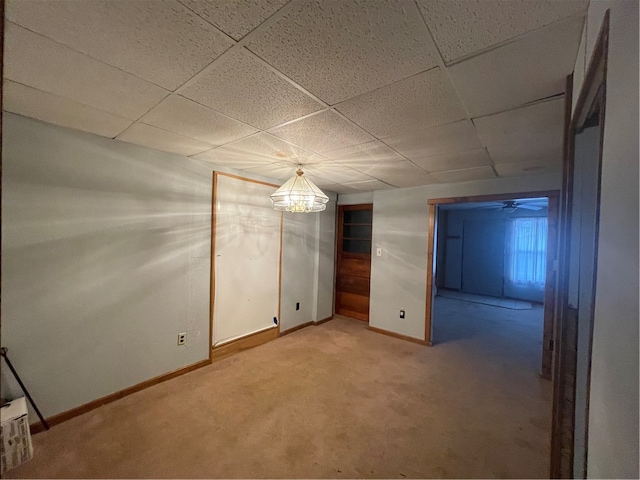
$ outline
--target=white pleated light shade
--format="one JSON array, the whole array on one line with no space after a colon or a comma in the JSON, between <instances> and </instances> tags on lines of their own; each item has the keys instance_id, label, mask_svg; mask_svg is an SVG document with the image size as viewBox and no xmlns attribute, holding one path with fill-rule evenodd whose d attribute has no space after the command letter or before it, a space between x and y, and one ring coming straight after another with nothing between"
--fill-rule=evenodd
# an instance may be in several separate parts
<instances>
[{"instance_id":1,"label":"white pleated light shade","mask_svg":"<svg viewBox=\"0 0 640 480\"><path fill-rule=\"evenodd\" d=\"M301 166L299 166L296 176L292 177L273 193L270 197L273 203L273 209L296 213L320 212L326 209L326 205L329 199L312 181L303 176Z\"/></svg>"}]
</instances>

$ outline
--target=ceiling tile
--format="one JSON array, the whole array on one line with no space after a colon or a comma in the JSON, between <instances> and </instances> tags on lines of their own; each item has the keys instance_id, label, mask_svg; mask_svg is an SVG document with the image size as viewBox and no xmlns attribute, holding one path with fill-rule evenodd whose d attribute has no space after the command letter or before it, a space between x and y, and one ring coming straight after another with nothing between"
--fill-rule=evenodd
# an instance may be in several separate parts
<instances>
[{"instance_id":1,"label":"ceiling tile","mask_svg":"<svg viewBox=\"0 0 640 480\"><path fill-rule=\"evenodd\" d=\"M326 161L324 157L288 143L267 133L263 132L194 156L196 158L241 169L273 163L291 163L291 168L300 163L304 165Z\"/></svg>"},{"instance_id":2,"label":"ceiling tile","mask_svg":"<svg viewBox=\"0 0 640 480\"><path fill-rule=\"evenodd\" d=\"M507 177L531 174L537 174L562 171L562 162L548 163L540 161L534 161L532 162L522 162L497 164L495 167L497 172L500 177Z\"/></svg>"},{"instance_id":3,"label":"ceiling tile","mask_svg":"<svg viewBox=\"0 0 640 480\"><path fill-rule=\"evenodd\" d=\"M80 130L112 138L131 125L132 121L82 104L59 96L9 81L5 79L3 87L3 107L6 111L38 119L50 123Z\"/></svg>"},{"instance_id":4,"label":"ceiling tile","mask_svg":"<svg viewBox=\"0 0 640 480\"><path fill-rule=\"evenodd\" d=\"M491 114L564 92L566 78L573 70L585 18L575 18L532 33L518 40L486 53L449 67L452 79L467 109L472 117Z\"/></svg>"},{"instance_id":5,"label":"ceiling tile","mask_svg":"<svg viewBox=\"0 0 640 480\"><path fill-rule=\"evenodd\" d=\"M477 136L473 123L469 120L464 120L435 127L419 128L390 137L385 137L384 142L406 157L414 161L429 157L448 153L466 151L476 149L482 146Z\"/></svg>"},{"instance_id":6,"label":"ceiling tile","mask_svg":"<svg viewBox=\"0 0 640 480\"><path fill-rule=\"evenodd\" d=\"M465 118L466 114L455 92L451 83L438 67L428 71L345 102L335 108L369 132L380 138L403 135L407 130L415 130L418 126L427 127L445 124Z\"/></svg>"},{"instance_id":7,"label":"ceiling tile","mask_svg":"<svg viewBox=\"0 0 640 480\"><path fill-rule=\"evenodd\" d=\"M40 90L58 95L101 110L133 120L138 118L164 98L168 92L139 78L91 58L6 21L5 42L4 77Z\"/></svg>"},{"instance_id":8,"label":"ceiling tile","mask_svg":"<svg viewBox=\"0 0 640 480\"><path fill-rule=\"evenodd\" d=\"M139 123L141 124L135 124L117 137L118 140L180 155L188 156L196 154L211 148L211 145L206 143L152 126Z\"/></svg>"},{"instance_id":9,"label":"ceiling tile","mask_svg":"<svg viewBox=\"0 0 640 480\"><path fill-rule=\"evenodd\" d=\"M372 168L378 165L384 165L389 163L402 161L406 159L380 141L373 141L366 143L331 151L324 154L325 156L334 160L342 165L353 168L361 172L366 173Z\"/></svg>"},{"instance_id":10,"label":"ceiling tile","mask_svg":"<svg viewBox=\"0 0 640 480\"><path fill-rule=\"evenodd\" d=\"M176 95L170 95L161 102L142 118L141 122L151 125L214 145L222 145L257 132L255 128L228 117L183 97Z\"/></svg>"},{"instance_id":11,"label":"ceiling tile","mask_svg":"<svg viewBox=\"0 0 640 480\"><path fill-rule=\"evenodd\" d=\"M493 170L490 166L482 166L473 168L433 173L433 176L439 181L443 183L451 183L482 180L496 178L496 176Z\"/></svg>"},{"instance_id":12,"label":"ceiling tile","mask_svg":"<svg viewBox=\"0 0 640 480\"><path fill-rule=\"evenodd\" d=\"M305 174L308 174L310 178L318 177L336 183L344 184L346 183L373 180L372 177L363 173L342 165L331 162L323 162L325 163L313 164L304 168Z\"/></svg>"},{"instance_id":13,"label":"ceiling tile","mask_svg":"<svg viewBox=\"0 0 640 480\"><path fill-rule=\"evenodd\" d=\"M368 1L343 0L339 1L307 0L299 3L297 7L249 42L248 48L308 90L331 105L436 66L433 42L415 4L404 0Z\"/></svg>"},{"instance_id":14,"label":"ceiling tile","mask_svg":"<svg viewBox=\"0 0 640 480\"><path fill-rule=\"evenodd\" d=\"M296 168L290 164L286 163L274 163L248 168L241 169L244 171L258 175L260 175L282 181L287 180L295 175Z\"/></svg>"},{"instance_id":15,"label":"ceiling tile","mask_svg":"<svg viewBox=\"0 0 640 480\"><path fill-rule=\"evenodd\" d=\"M406 160L382 166L377 166L369 171L369 175L379 180L397 187L407 187L437 183L437 180L431 175L427 173L409 161Z\"/></svg>"},{"instance_id":16,"label":"ceiling tile","mask_svg":"<svg viewBox=\"0 0 640 480\"><path fill-rule=\"evenodd\" d=\"M418 159L410 157L411 160L428 172L432 173L452 170L465 169L475 167L491 165L491 159L484 148L480 148L474 150L452 153L425 158Z\"/></svg>"},{"instance_id":17,"label":"ceiling tile","mask_svg":"<svg viewBox=\"0 0 640 480\"><path fill-rule=\"evenodd\" d=\"M197 77L180 92L182 95L225 114L261 129L266 129L319 110L323 106L277 75L267 66L243 48L231 52L214 65L211 70Z\"/></svg>"},{"instance_id":18,"label":"ceiling tile","mask_svg":"<svg viewBox=\"0 0 640 480\"><path fill-rule=\"evenodd\" d=\"M564 99L557 99L494 115L474 119L479 138L488 151L495 164L533 161L554 162L561 162L562 156L563 127L564 121Z\"/></svg>"},{"instance_id":19,"label":"ceiling tile","mask_svg":"<svg viewBox=\"0 0 640 480\"><path fill-rule=\"evenodd\" d=\"M256 1L236 0L213 1L209 0L178 0L184 5L233 38L238 41L287 3L290 0L262 0Z\"/></svg>"},{"instance_id":20,"label":"ceiling tile","mask_svg":"<svg viewBox=\"0 0 640 480\"><path fill-rule=\"evenodd\" d=\"M370 180L368 181L362 181L350 183L346 183L345 186L351 188L355 189L359 191L369 191L385 189L394 188L393 186L378 180Z\"/></svg>"},{"instance_id":21,"label":"ceiling tile","mask_svg":"<svg viewBox=\"0 0 640 480\"><path fill-rule=\"evenodd\" d=\"M292 123L272 129L270 133L309 150L321 153L367 142L372 141L372 137L332 111L328 110Z\"/></svg>"},{"instance_id":22,"label":"ceiling tile","mask_svg":"<svg viewBox=\"0 0 640 480\"><path fill-rule=\"evenodd\" d=\"M8 2L7 19L81 52L168 89L174 90L233 45L233 41L206 21L174 0L66 0L62 1L40 0L15 0Z\"/></svg>"},{"instance_id":23,"label":"ceiling tile","mask_svg":"<svg viewBox=\"0 0 640 480\"><path fill-rule=\"evenodd\" d=\"M586 11L588 0L453 0L418 0L418 5L446 62L462 57L562 19Z\"/></svg>"}]
</instances>

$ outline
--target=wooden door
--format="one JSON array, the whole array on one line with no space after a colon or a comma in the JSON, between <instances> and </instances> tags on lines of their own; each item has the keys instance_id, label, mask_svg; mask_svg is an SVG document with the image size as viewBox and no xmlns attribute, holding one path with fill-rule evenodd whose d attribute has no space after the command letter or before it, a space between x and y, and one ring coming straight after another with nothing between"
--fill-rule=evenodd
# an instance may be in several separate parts
<instances>
[{"instance_id":1,"label":"wooden door","mask_svg":"<svg viewBox=\"0 0 640 480\"><path fill-rule=\"evenodd\" d=\"M369 320L370 283L371 261L372 217L372 204L363 204L361 205L347 205L338 207L337 263L336 270L336 314L367 321Z\"/></svg>"}]
</instances>

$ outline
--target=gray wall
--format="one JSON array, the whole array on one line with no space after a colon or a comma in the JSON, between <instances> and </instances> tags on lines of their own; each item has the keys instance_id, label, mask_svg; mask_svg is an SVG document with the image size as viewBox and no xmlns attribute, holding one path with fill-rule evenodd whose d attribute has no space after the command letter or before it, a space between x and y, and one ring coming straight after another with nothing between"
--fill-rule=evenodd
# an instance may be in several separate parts
<instances>
[{"instance_id":1,"label":"gray wall","mask_svg":"<svg viewBox=\"0 0 640 480\"><path fill-rule=\"evenodd\" d=\"M487 223L498 220L506 221L512 218L535 217L547 217L547 208L538 211L519 209L512 213L507 213L500 210L482 209L452 209L450 210L440 210L438 222L444 232L439 232L437 256L438 267L437 271L438 285L442 288L460 289L462 285L468 286L472 279L463 277L463 265L462 246L465 241L463 227L465 220L480 220ZM482 282L487 282L490 278L499 283L492 288L502 291L502 287L504 275L503 260L497 258L488 262L487 269L493 269L482 273ZM544 292L531 289L507 289L503 295L530 301L542 302ZM485 256L487 251L476 251L476 255ZM460 240L454 239L447 240L447 236L459 236Z\"/></svg>"},{"instance_id":2,"label":"gray wall","mask_svg":"<svg viewBox=\"0 0 640 480\"><path fill-rule=\"evenodd\" d=\"M370 325L379 328L424 340L425 304L426 298L427 233L428 227L428 199L450 197L549 190L560 189L561 177L560 173L548 175L537 175L444 185L433 185L411 188L375 191L373 197L373 248L382 247L383 253L382 257L372 256L370 319ZM406 313L404 320L399 318L399 309L405 309Z\"/></svg>"},{"instance_id":3,"label":"gray wall","mask_svg":"<svg viewBox=\"0 0 640 480\"><path fill-rule=\"evenodd\" d=\"M209 344L210 254L212 175L214 169L247 176L238 171L44 123L5 112L3 125L2 272L2 343L45 416L54 415L154 377L208 358ZM333 264L315 268L315 258L333 256L326 229L318 242L318 226L334 223L335 197L327 211L317 215L285 214L283 244L282 324L311 321L314 310L330 316L332 297L327 295L326 286L333 283ZM8 371L2 368L3 397L20 394ZM177 333L188 332L187 347L176 346ZM300 300L302 310L288 309Z\"/></svg>"},{"instance_id":4,"label":"gray wall","mask_svg":"<svg viewBox=\"0 0 640 480\"><path fill-rule=\"evenodd\" d=\"M611 16L608 59L606 113L603 149L600 222L598 245L597 275L591 373L588 450L588 477L593 478L639 478L639 359L638 355L639 331L638 275L639 255L638 239L639 225L639 162L638 134L639 128L638 94L639 70L638 1L608 1L600 0L589 3L587 29L575 70L574 97L576 99L606 9L610 9Z\"/></svg>"}]
</instances>

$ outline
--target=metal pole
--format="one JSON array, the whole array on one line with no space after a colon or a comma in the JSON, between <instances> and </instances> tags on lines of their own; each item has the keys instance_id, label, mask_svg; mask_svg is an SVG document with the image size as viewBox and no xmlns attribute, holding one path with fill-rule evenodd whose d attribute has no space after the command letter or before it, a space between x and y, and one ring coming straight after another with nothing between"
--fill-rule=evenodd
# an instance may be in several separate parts
<instances>
[{"instance_id":1,"label":"metal pole","mask_svg":"<svg viewBox=\"0 0 640 480\"><path fill-rule=\"evenodd\" d=\"M7 355L7 348L4 347L0 348L0 353L5 360L7 364L21 388L25 394L27 398L33 407L41 422L45 429L45 430L49 430L49 426L47 422L42 415L28 391L26 387L21 380L18 374L11 363Z\"/></svg>"}]
</instances>

